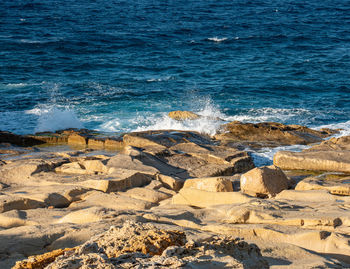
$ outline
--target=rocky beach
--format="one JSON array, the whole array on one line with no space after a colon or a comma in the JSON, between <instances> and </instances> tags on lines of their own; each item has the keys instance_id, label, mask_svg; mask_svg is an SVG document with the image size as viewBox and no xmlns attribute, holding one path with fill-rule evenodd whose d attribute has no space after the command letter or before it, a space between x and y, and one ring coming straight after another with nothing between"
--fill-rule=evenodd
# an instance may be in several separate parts
<instances>
[{"instance_id":1,"label":"rocky beach","mask_svg":"<svg viewBox=\"0 0 350 269\"><path fill-rule=\"evenodd\" d=\"M324 129L314 130L304 126L268 122L246 123L236 121L222 125L217 133L212 136L193 131L159 130L127 133L120 135L107 134L85 129L73 129L29 135L19 135L4 131L0 133L0 268L222 268L350 268L350 136L339 136L339 130ZM256 167L251 154L252 150L290 145L309 145L302 152L278 151L274 156L273 165ZM179 121L201 118L191 111L176 111L168 115Z\"/></svg>"}]
</instances>

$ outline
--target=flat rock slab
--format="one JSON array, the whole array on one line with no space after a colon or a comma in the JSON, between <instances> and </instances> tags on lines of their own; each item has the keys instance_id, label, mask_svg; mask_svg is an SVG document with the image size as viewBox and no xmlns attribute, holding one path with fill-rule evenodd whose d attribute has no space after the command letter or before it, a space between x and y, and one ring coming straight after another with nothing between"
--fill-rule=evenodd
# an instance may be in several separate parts
<instances>
[{"instance_id":1,"label":"flat rock slab","mask_svg":"<svg viewBox=\"0 0 350 269\"><path fill-rule=\"evenodd\" d=\"M187 179L184 184L183 188L193 188L195 189L208 191L215 192L233 192L233 186L231 180L228 179L224 177L209 177L205 178L199 178Z\"/></svg>"},{"instance_id":2,"label":"flat rock slab","mask_svg":"<svg viewBox=\"0 0 350 269\"><path fill-rule=\"evenodd\" d=\"M282 169L291 170L305 170L326 171L339 172L350 173L350 151L321 151L299 152L280 151L275 154L273 161L274 164Z\"/></svg>"},{"instance_id":3,"label":"flat rock slab","mask_svg":"<svg viewBox=\"0 0 350 269\"><path fill-rule=\"evenodd\" d=\"M172 200L172 204L190 205L200 207L208 207L223 204L231 204L244 203L253 199L241 193L237 192L211 192L202 190L183 188L177 195L173 196Z\"/></svg>"},{"instance_id":4,"label":"flat rock slab","mask_svg":"<svg viewBox=\"0 0 350 269\"><path fill-rule=\"evenodd\" d=\"M330 192L331 194L340 195L344 195L349 196L350 194L350 177L341 178L336 180L325 179L321 177L309 177L307 178L306 178L301 181L296 185L295 190L326 190Z\"/></svg>"},{"instance_id":5,"label":"flat rock slab","mask_svg":"<svg viewBox=\"0 0 350 269\"><path fill-rule=\"evenodd\" d=\"M321 131L313 130L304 126L296 125L286 125L279 123L270 122L256 123L244 123L236 121L221 126L224 132L215 136L216 140L221 140L223 145L236 142L259 147L266 146L275 146L288 145L303 144L303 145L312 143L321 142L326 137L336 132L326 129Z\"/></svg>"}]
</instances>

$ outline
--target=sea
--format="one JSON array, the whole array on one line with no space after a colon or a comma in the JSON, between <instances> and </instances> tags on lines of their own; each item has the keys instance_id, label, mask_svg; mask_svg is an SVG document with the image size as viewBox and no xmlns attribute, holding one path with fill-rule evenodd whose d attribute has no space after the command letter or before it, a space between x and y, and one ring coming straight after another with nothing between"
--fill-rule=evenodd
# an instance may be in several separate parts
<instances>
[{"instance_id":1,"label":"sea","mask_svg":"<svg viewBox=\"0 0 350 269\"><path fill-rule=\"evenodd\" d=\"M350 134L350 0L310 0L304 1L276 0L65 0L0 0L0 129L20 134L50 131L73 127L93 129L108 133L121 133L157 129L192 130L214 135L222 123L236 120L246 122L276 121L287 124L299 124L318 129L323 127L342 128L341 135ZM167 113L174 110L189 110L208 117L199 120L179 122L168 118ZM274 150L267 150L259 153L270 159Z\"/></svg>"}]
</instances>

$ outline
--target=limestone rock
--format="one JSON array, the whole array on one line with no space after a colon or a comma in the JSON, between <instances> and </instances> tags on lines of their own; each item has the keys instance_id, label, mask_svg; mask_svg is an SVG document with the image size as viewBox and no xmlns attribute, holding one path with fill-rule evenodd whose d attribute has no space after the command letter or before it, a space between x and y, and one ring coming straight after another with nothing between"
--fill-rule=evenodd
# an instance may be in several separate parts
<instances>
[{"instance_id":1,"label":"limestone rock","mask_svg":"<svg viewBox=\"0 0 350 269\"><path fill-rule=\"evenodd\" d=\"M246 173L242 175L240 180L241 184L241 192L254 196L261 197L274 196L283 190L288 188L288 179L281 169L278 168L278 167L272 166L263 167L255 168Z\"/></svg>"},{"instance_id":2,"label":"limestone rock","mask_svg":"<svg viewBox=\"0 0 350 269\"><path fill-rule=\"evenodd\" d=\"M209 136L201 134L197 132L189 131L162 130L161 130L159 131L149 131L129 133L123 137L124 144L136 147L142 148L146 146L154 146L161 145L166 147L170 147L180 143L188 142L192 142L199 145L204 144L209 145L213 143Z\"/></svg>"},{"instance_id":3,"label":"limestone rock","mask_svg":"<svg viewBox=\"0 0 350 269\"><path fill-rule=\"evenodd\" d=\"M70 162L72 163L67 163L55 168L55 172L59 173L76 174L88 174L89 172L78 162Z\"/></svg>"},{"instance_id":4,"label":"limestone rock","mask_svg":"<svg viewBox=\"0 0 350 269\"><path fill-rule=\"evenodd\" d=\"M79 163L84 167L87 172L92 173L107 173L108 171L108 170L104 163L100 160L84 160Z\"/></svg>"},{"instance_id":5,"label":"limestone rock","mask_svg":"<svg viewBox=\"0 0 350 269\"><path fill-rule=\"evenodd\" d=\"M127 191L119 194L124 195L129 197L146 201L153 203L158 203L163 200L167 199L171 197L169 194L159 191L146 188L133 188Z\"/></svg>"},{"instance_id":6,"label":"limestone rock","mask_svg":"<svg viewBox=\"0 0 350 269\"><path fill-rule=\"evenodd\" d=\"M229 179L221 177L208 177L206 178L199 178L187 179L184 184L183 188L192 188L206 191L215 192L233 192L233 188L232 183Z\"/></svg>"},{"instance_id":7,"label":"limestone rock","mask_svg":"<svg viewBox=\"0 0 350 269\"><path fill-rule=\"evenodd\" d=\"M74 133L74 134L69 135L68 140L68 144L73 145L77 145L86 146L87 144L87 138L79 134Z\"/></svg>"},{"instance_id":8,"label":"limestone rock","mask_svg":"<svg viewBox=\"0 0 350 269\"><path fill-rule=\"evenodd\" d=\"M185 120L191 120L200 118L200 116L195 113L194 113L190 111L172 111L168 113L168 116L173 119L180 121Z\"/></svg>"},{"instance_id":9,"label":"limestone rock","mask_svg":"<svg viewBox=\"0 0 350 269\"><path fill-rule=\"evenodd\" d=\"M35 269L44 268L51 263L55 261L56 258L63 255L67 252L73 251L75 249L73 248L67 248L65 249L58 249L41 255L31 256L27 259L23 261L17 262L13 268L14 269Z\"/></svg>"},{"instance_id":10,"label":"limestone rock","mask_svg":"<svg viewBox=\"0 0 350 269\"><path fill-rule=\"evenodd\" d=\"M182 188L177 195L173 196L172 200L172 204L176 204L189 205L200 207L208 207L223 204L227 204L244 203L249 201L252 199L245 195L238 192L212 192L201 190L196 189Z\"/></svg>"},{"instance_id":11,"label":"limestone rock","mask_svg":"<svg viewBox=\"0 0 350 269\"><path fill-rule=\"evenodd\" d=\"M45 205L45 204L39 201L38 201L31 199L20 197L5 195L0 195L0 213L12 210L22 210L33 209L46 206Z\"/></svg>"},{"instance_id":12,"label":"limestone rock","mask_svg":"<svg viewBox=\"0 0 350 269\"><path fill-rule=\"evenodd\" d=\"M114 193L109 194L96 191L92 191L86 194L87 195L82 196L81 201L75 202L70 205L70 208L84 208L93 206L97 206L117 210L139 210L148 209L154 206L150 202L138 199L133 198L123 195L118 195Z\"/></svg>"},{"instance_id":13,"label":"limestone rock","mask_svg":"<svg viewBox=\"0 0 350 269\"><path fill-rule=\"evenodd\" d=\"M310 177L306 178L301 181L296 185L295 190L326 190L335 195L344 195L349 196L350 194L350 177L334 180L327 180L324 176L320 176L318 177Z\"/></svg>"},{"instance_id":14,"label":"limestone rock","mask_svg":"<svg viewBox=\"0 0 350 269\"><path fill-rule=\"evenodd\" d=\"M260 250L255 244L249 244L242 240L227 236L214 236L203 239L197 242L191 241L186 241L186 235L181 231L166 229L160 229L150 224L144 224L127 222L120 228L112 227L106 232L93 238L81 246L77 247L74 253L66 253L69 255L61 255L55 261L48 265L47 269L57 269L67 265L70 269L73 265L80 267L87 265L96 268L131 268L135 267L140 268L209 268L268 268L268 264L261 255Z\"/></svg>"},{"instance_id":15,"label":"limestone rock","mask_svg":"<svg viewBox=\"0 0 350 269\"><path fill-rule=\"evenodd\" d=\"M158 180L166 187L170 189L175 191L179 191L183 186L184 182L182 179L173 177L160 174L157 174L157 180Z\"/></svg>"},{"instance_id":16,"label":"limestone rock","mask_svg":"<svg viewBox=\"0 0 350 269\"><path fill-rule=\"evenodd\" d=\"M274 164L282 169L299 170L329 171L338 172L350 173L350 151L314 151L300 152L278 151L275 155L273 160Z\"/></svg>"},{"instance_id":17,"label":"limestone rock","mask_svg":"<svg viewBox=\"0 0 350 269\"><path fill-rule=\"evenodd\" d=\"M251 141L252 146L278 146L282 145L307 144L318 142L320 142L326 137L335 132L327 131L316 131L303 126L295 125L286 125L279 123L270 122L256 123L257 124L249 123L244 123L236 121L222 126L223 132L215 136L215 139L222 140L224 144L235 142L242 142L248 145Z\"/></svg>"}]
</instances>

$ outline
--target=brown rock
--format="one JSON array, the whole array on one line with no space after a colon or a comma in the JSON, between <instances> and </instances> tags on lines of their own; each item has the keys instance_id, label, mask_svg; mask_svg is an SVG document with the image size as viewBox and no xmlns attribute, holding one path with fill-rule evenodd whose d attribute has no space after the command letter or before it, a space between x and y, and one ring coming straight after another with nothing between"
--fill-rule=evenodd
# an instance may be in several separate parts
<instances>
[{"instance_id":1,"label":"brown rock","mask_svg":"<svg viewBox=\"0 0 350 269\"><path fill-rule=\"evenodd\" d=\"M255 168L246 173L242 175L240 180L241 184L241 190L242 192L253 196L260 197L274 196L283 190L288 188L288 179L281 169L277 167L273 166L263 167Z\"/></svg>"},{"instance_id":2,"label":"brown rock","mask_svg":"<svg viewBox=\"0 0 350 269\"><path fill-rule=\"evenodd\" d=\"M79 145L86 146L87 144L87 138L81 135L74 133L70 135L69 134L68 140L68 144L73 145Z\"/></svg>"},{"instance_id":3,"label":"brown rock","mask_svg":"<svg viewBox=\"0 0 350 269\"><path fill-rule=\"evenodd\" d=\"M108 139L106 139L104 144L106 149L115 150L120 149L124 147L124 144L122 140L114 139L106 138Z\"/></svg>"},{"instance_id":4,"label":"brown rock","mask_svg":"<svg viewBox=\"0 0 350 269\"><path fill-rule=\"evenodd\" d=\"M200 118L200 116L195 113L194 113L190 111L172 111L168 113L168 116L173 119L180 121L185 120L192 120Z\"/></svg>"},{"instance_id":5,"label":"brown rock","mask_svg":"<svg viewBox=\"0 0 350 269\"><path fill-rule=\"evenodd\" d=\"M68 248L64 249L58 249L41 255L31 256L27 259L23 261L16 262L15 267L14 265L13 269L40 269L44 268L51 263L55 261L56 258L66 253L74 250L74 248Z\"/></svg>"},{"instance_id":6,"label":"brown rock","mask_svg":"<svg viewBox=\"0 0 350 269\"><path fill-rule=\"evenodd\" d=\"M209 145L213 143L210 137L206 135L200 134L198 132L188 131L163 130L162 130L157 131L153 131L135 132L124 135L123 140L125 145L128 145L136 147L142 148L146 146L156 146L161 145L166 147L170 147L180 143L192 142L199 145Z\"/></svg>"},{"instance_id":7,"label":"brown rock","mask_svg":"<svg viewBox=\"0 0 350 269\"><path fill-rule=\"evenodd\" d=\"M88 147L90 148L99 149L103 149L105 146L105 141L101 139L89 138L88 141Z\"/></svg>"},{"instance_id":8,"label":"brown rock","mask_svg":"<svg viewBox=\"0 0 350 269\"><path fill-rule=\"evenodd\" d=\"M35 138L28 136L17 135L10 132L4 131L0 131L0 143L9 143L13 145L21 146L26 147L31 147L31 146L43 144L44 142Z\"/></svg>"},{"instance_id":9,"label":"brown rock","mask_svg":"<svg viewBox=\"0 0 350 269\"><path fill-rule=\"evenodd\" d=\"M295 125L286 125L279 123L270 122L256 123L257 124L249 123L244 123L237 121L222 125L223 132L215 136L216 139L221 140L223 144L228 144L238 142L248 144L259 147L268 145L269 146L291 145L298 144L308 144L322 141L326 137L330 135L330 133L325 131L317 131L303 126Z\"/></svg>"},{"instance_id":10,"label":"brown rock","mask_svg":"<svg viewBox=\"0 0 350 269\"><path fill-rule=\"evenodd\" d=\"M192 188L206 191L215 192L233 192L232 182L229 179L221 177L210 177L206 178L199 178L187 179L184 184L183 188Z\"/></svg>"}]
</instances>

